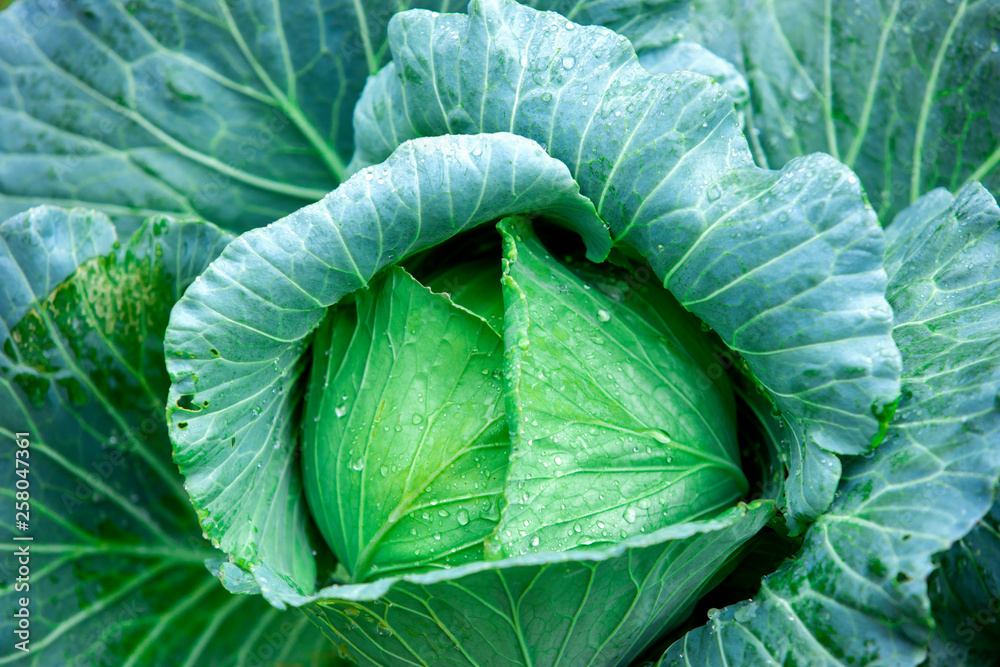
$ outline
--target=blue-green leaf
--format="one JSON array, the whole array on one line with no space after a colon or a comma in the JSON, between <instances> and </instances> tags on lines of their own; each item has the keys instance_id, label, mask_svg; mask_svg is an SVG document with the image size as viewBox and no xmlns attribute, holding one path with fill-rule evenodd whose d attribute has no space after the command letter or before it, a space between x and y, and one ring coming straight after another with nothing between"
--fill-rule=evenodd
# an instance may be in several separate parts
<instances>
[{"instance_id":1,"label":"blue-green leaf","mask_svg":"<svg viewBox=\"0 0 1000 667\"><path fill-rule=\"evenodd\" d=\"M652 73L670 73L680 70L689 70L712 78L729 93L738 109L749 101L750 93L746 80L733 64L716 55L698 43L689 41L678 41L668 46L645 53L639 59L640 64Z\"/></svg>"},{"instance_id":2,"label":"blue-green leaf","mask_svg":"<svg viewBox=\"0 0 1000 667\"><path fill-rule=\"evenodd\" d=\"M977 0L931 0L926 2L829 0L792 3L769 0L758 0L740 5L735 17L748 78L753 82L753 122L768 160L773 166L814 151L826 151L856 171L881 219L886 222L925 192L942 185L954 191L967 182L979 180L996 193L1000 187L1000 88L995 84L1000 73L1000 25L995 2Z\"/></svg>"},{"instance_id":3,"label":"blue-green leaf","mask_svg":"<svg viewBox=\"0 0 1000 667\"><path fill-rule=\"evenodd\" d=\"M938 558L938 568L931 577L929 584L931 602L936 627L929 649L927 667L944 667L948 665L981 665L994 667L997 657L996 647L1000 644L1000 502L995 502L990 511L969 533Z\"/></svg>"},{"instance_id":4,"label":"blue-green leaf","mask_svg":"<svg viewBox=\"0 0 1000 667\"><path fill-rule=\"evenodd\" d=\"M530 666L625 665L665 629L683 620L706 588L706 583L773 515L773 502L760 500L749 506L741 504L712 520L677 525L606 548L532 554L513 559L477 563L433 573L385 579L361 586L334 586L321 590L306 609L332 641L363 665L436 665L453 664Z\"/></svg>"},{"instance_id":5,"label":"blue-green leaf","mask_svg":"<svg viewBox=\"0 0 1000 667\"><path fill-rule=\"evenodd\" d=\"M110 251L115 239L114 228L105 216L83 209L68 210L42 206L0 222L0 274L3 278L0 288L0 343L6 341L11 329L17 324L28 310L40 302L81 264L95 256L103 255Z\"/></svg>"},{"instance_id":6,"label":"blue-green leaf","mask_svg":"<svg viewBox=\"0 0 1000 667\"><path fill-rule=\"evenodd\" d=\"M457 0L321 0L307 4L251 0L236 2L209 0L87 0L21 0L0 15L0 212L0 220L42 203L94 208L109 214L122 229L131 230L149 215L198 216L238 232L264 225L320 198L342 181L352 147L351 113L367 77L387 60L386 26L393 13L416 6L448 11L461 8ZM537 7L564 9L583 22L605 22L628 33L656 33L667 6L687 9L682 1L608 0L586 4L554 0L534 0Z\"/></svg>"},{"instance_id":7,"label":"blue-green leaf","mask_svg":"<svg viewBox=\"0 0 1000 667\"><path fill-rule=\"evenodd\" d=\"M808 532L800 555L765 580L756 599L728 608L670 648L661 665L805 664L812 665L918 665L924 658L931 628L927 581L934 567L933 557L964 536L989 509L1000 472L1000 404L996 401L1000 385L1000 208L980 184L972 184L953 196L942 190L933 191L896 217L888 232L889 298L897 315L893 334L904 356L903 396L882 446L869 458L856 458L847 463L836 503Z\"/></svg>"},{"instance_id":8,"label":"blue-green leaf","mask_svg":"<svg viewBox=\"0 0 1000 667\"><path fill-rule=\"evenodd\" d=\"M179 475L172 463L163 414L167 383L161 342L170 307L183 290L231 238L210 225L159 218L149 220L119 249L111 221L99 212L40 207L0 224L0 315L6 326L0 353L0 437L13 445L16 433L26 433L27 454L0 467L0 499L14 510L16 482L28 483L27 530L17 527L13 512L0 517L0 531L33 539L0 544L0 603L5 608L0 630L9 639L0 650L0 664L153 667L254 664L272 660L311 665L329 664L332 648L302 615L279 613L260 600L229 595L205 568L204 559L220 555L202 537ZM15 649L15 611L22 596L30 599L30 653ZM28 547L30 580L17 582L19 547Z\"/></svg>"}]
</instances>

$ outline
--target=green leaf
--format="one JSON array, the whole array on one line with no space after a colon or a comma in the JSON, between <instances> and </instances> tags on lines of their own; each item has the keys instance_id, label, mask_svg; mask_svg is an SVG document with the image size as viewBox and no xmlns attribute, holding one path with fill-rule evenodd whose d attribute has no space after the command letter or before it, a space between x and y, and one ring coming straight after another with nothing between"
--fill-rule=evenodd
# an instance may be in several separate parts
<instances>
[{"instance_id":1,"label":"green leaf","mask_svg":"<svg viewBox=\"0 0 1000 667\"><path fill-rule=\"evenodd\" d=\"M10 214L41 202L96 207L132 227L147 216L161 213L203 217L239 231L261 225L321 197L341 180L351 141L349 116L354 98L369 69L362 54L350 48L359 23L349 2L329 18L326 6L298 12L277 5L221 3L199 0L191 4L162 0L141 3L95 2L82 5L26 0L0 15L0 116L8 129L0 143L0 213Z\"/></svg>"},{"instance_id":2,"label":"green leaf","mask_svg":"<svg viewBox=\"0 0 1000 667\"><path fill-rule=\"evenodd\" d=\"M938 667L944 665L981 665L985 667L995 667L997 663L996 647L1000 642L1000 503L994 503L989 513L965 536L939 557L938 569L932 575L929 583L930 595L936 628L931 644L927 663L928 667Z\"/></svg>"},{"instance_id":3,"label":"green leaf","mask_svg":"<svg viewBox=\"0 0 1000 667\"><path fill-rule=\"evenodd\" d=\"M0 274L4 279L0 285L0 343L5 342L11 330L30 308L42 300L80 265L89 259L109 252L115 240L115 230L106 217L81 209L68 210L42 206L0 222Z\"/></svg>"},{"instance_id":4,"label":"green leaf","mask_svg":"<svg viewBox=\"0 0 1000 667\"><path fill-rule=\"evenodd\" d=\"M836 478L821 473L836 454L860 454L876 444L886 416L883 409L898 397L899 355L890 335L891 311L885 300L884 239L874 214L863 200L855 174L827 156L815 155L792 161L778 173L755 168L726 91L704 77L688 72L653 76L641 67L625 38L603 28L584 28L505 0L475 0L468 15L442 15L416 10L396 15L388 30L394 61L370 81L355 111L356 148L352 169L382 159L399 142L411 137L502 130L533 138L566 165L617 240L642 254L681 304L711 326L733 351L739 352L791 424L804 452L805 476L825 485L809 498L788 486L790 522L795 528L818 515L832 501Z\"/></svg>"},{"instance_id":5,"label":"green leaf","mask_svg":"<svg viewBox=\"0 0 1000 667\"><path fill-rule=\"evenodd\" d=\"M342 181L352 149L351 113L368 74L376 72L387 58L386 26L393 13L416 5L446 11L460 8L456 0L322 0L304 7L294 3L154 0L97 0L83 4L48 0L21 0L0 16L0 146L0 220L41 203L96 208L112 216L123 229L131 230L149 215L198 216L238 232L264 225L322 197ZM661 2L607 0L571 8L583 21L606 21L626 31L632 26L646 33L660 17ZM565 7L565 0L535 0L541 8Z\"/></svg>"},{"instance_id":6,"label":"green leaf","mask_svg":"<svg viewBox=\"0 0 1000 667\"><path fill-rule=\"evenodd\" d=\"M0 498L13 509L16 480L28 480L30 529L18 530L11 512L0 521L3 531L32 539L1 544L0 601L6 611L0 631L13 639L13 613L20 597L30 597L30 654L15 649L11 638L0 654L0 664L117 665L232 665L275 660L291 664L326 665L331 657L325 641L301 615L282 614L256 599L229 595L204 567L204 559L219 555L202 537L172 461L163 414L167 383L161 341L170 306L231 238L210 225L159 218L148 220L123 247L112 250L116 235L108 217L94 211L40 207L0 223L0 284L5 286L0 318L12 326L0 353L0 437L10 444L11 465L2 466ZM15 550L26 545L30 551L30 589L18 590ZM28 433L27 457L15 468L13 446L16 433Z\"/></svg>"},{"instance_id":7,"label":"green leaf","mask_svg":"<svg viewBox=\"0 0 1000 667\"><path fill-rule=\"evenodd\" d=\"M713 53L700 44L689 41L678 41L663 48L644 53L639 59L640 64L652 73L672 73L679 70L686 70L705 75L713 79L729 93L738 109L749 101L750 94L747 82L734 65Z\"/></svg>"},{"instance_id":8,"label":"green leaf","mask_svg":"<svg viewBox=\"0 0 1000 667\"><path fill-rule=\"evenodd\" d=\"M501 223L505 246L504 277L507 402L513 448L502 519L487 546L506 557L542 551L561 551L585 545L616 543L628 537L693 520L710 518L731 507L749 489L737 451L734 396L723 372L715 382L704 371L713 365L707 343L686 345L684 328L698 330L699 324L678 307L656 309L637 294L620 304L551 258L527 224L511 219Z\"/></svg>"},{"instance_id":9,"label":"green leaf","mask_svg":"<svg viewBox=\"0 0 1000 667\"><path fill-rule=\"evenodd\" d=\"M923 661L932 623L926 583L934 567L933 557L963 537L989 509L1000 472L1000 405L996 402L1000 384L1000 260L1000 208L980 184L972 184L953 196L942 190L933 191L899 215L888 230L889 299L897 316L893 334L904 356L903 396L885 439L872 457L848 461L835 504L808 532L800 554L764 581L756 599L723 610L706 626L691 632L671 647L661 665L787 664L812 665L916 665Z\"/></svg>"},{"instance_id":10,"label":"green leaf","mask_svg":"<svg viewBox=\"0 0 1000 667\"><path fill-rule=\"evenodd\" d=\"M578 0L532 0L523 4L542 10L554 11L576 24L605 26L627 37L638 51L662 47L677 40L686 27L690 11L690 0L589 0L585 3ZM465 8L464 2L461 9Z\"/></svg>"},{"instance_id":11,"label":"green leaf","mask_svg":"<svg viewBox=\"0 0 1000 667\"><path fill-rule=\"evenodd\" d=\"M504 303L500 287L501 273L499 262L472 261L448 266L424 281L433 291L447 294L454 303L475 313L487 321L495 332L502 336L504 329Z\"/></svg>"},{"instance_id":12,"label":"green leaf","mask_svg":"<svg viewBox=\"0 0 1000 667\"><path fill-rule=\"evenodd\" d=\"M783 3L770 0L745 3L736 21L754 96L754 124L770 164L779 165L794 157L822 150L843 161L858 174L881 219L886 222L922 194L940 185L955 191L967 182L980 180L995 192L1000 191L1000 88L995 85L1000 67L1000 27L993 2L978 0L935 0L917 3L894 0L860 3L849 0L814 0L804 3Z\"/></svg>"},{"instance_id":13,"label":"green leaf","mask_svg":"<svg viewBox=\"0 0 1000 667\"><path fill-rule=\"evenodd\" d=\"M385 579L361 586L335 586L323 589L306 609L330 639L363 665L403 664L544 665L626 665L667 626L674 625L688 615L705 588L705 581L773 516L773 502L763 501L747 506L742 504L712 520L684 524L639 536L609 548L535 554L507 560L476 563L438 572Z\"/></svg>"},{"instance_id":14,"label":"green leaf","mask_svg":"<svg viewBox=\"0 0 1000 667\"><path fill-rule=\"evenodd\" d=\"M484 320L428 289L395 266L357 293L353 304L332 310L315 337L309 393L305 409L302 471L312 517L355 582L397 573L425 571L484 559L483 540L496 526L510 448L500 377L504 343Z\"/></svg>"},{"instance_id":15,"label":"green leaf","mask_svg":"<svg viewBox=\"0 0 1000 667\"><path fill-rule=\"evenodd\" d=\"M550 158L533 142L510 134L419 139L402 146L383 164L360 172L325 199L263 229L247 233L232 243L174 307L166 337L168 367L173 381L168 402L168 417L177 460L206 533L247 570L264 564L300 595L314 591L315 567L305 529L305 510L295 449L299 423L298 406L303 387L299 381L310 335L323 319L328 306L364 286L382 268L481 223L513 213L532 212L581 233L594 260L604 259L610 244L607 231L562 164ZM184 401L199 407L197 412L184 410Z\"/></svg>"}]
</instances>

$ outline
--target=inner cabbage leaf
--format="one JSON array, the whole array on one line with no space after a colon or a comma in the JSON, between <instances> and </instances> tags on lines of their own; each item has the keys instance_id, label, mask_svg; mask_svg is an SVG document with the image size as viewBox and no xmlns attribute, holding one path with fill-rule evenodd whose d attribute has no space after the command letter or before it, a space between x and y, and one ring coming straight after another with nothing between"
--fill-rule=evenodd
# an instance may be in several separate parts
<instances>
[{"instance_id":1,"label":"inner cabbage leaf","mask_svg":"<svg viewBox=\"0 0 1000 667\"><path fill-rule=\"evenodd\" d=\"M401 268L391 267L358 293L353 304L334 308L315 336L310 390L306 400L303 463L305 489L311 513L329 545L356 581L390 573L410 572L483 560L483 541L496 525L510 447L500 383L503 342L484 320L421 285Z\"/></svg>"},{"instance_id":2,"label":"inner cabbage leaf","mask_svg":"<svg viewBox=\"0 0 1000 667\"><path fill-rule=\"evenodd\" d=\"M706 345L691 344L685 328L698 330L698 323L674 302L671 308L655 309L635 291L621 304L553 259L524 220L508 219L501 223L505 244L503 288L506 306L505 333L508 416L514 447L506 491L507 504L496 533L487 544L496 555L513 556L540 550L562 550L590 544L607 544L667 525L711 517L732 506L748 489L736 444L735 404L731 387Z\"/></svg>"}]
</instances>

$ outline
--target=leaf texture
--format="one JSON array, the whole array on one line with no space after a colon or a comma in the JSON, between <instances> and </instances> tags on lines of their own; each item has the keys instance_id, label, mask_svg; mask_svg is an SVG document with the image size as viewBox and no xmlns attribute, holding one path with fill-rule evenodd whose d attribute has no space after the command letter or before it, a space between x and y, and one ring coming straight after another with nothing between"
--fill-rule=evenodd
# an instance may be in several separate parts
<instances>
[{"instance_id":1,"label":"leaf texture","mask_svg":"<svg viewBox=\"0 0 1000 667\"><path fill-rule=\"evenodd\" d=\"M888 230L889 298L897 315L893 334L904 356L903 397L884 442L870 458L861 457L848 462L834 507L811 527L799 555L765 580L756 599L728 608L672 646L660 665L790 664L829 665L916 665L923 662L931 628L927 581L934 567L933 557L964 537L991 506L1000 466L1000 450L995 446L1000 429L1000 366L996 362L1000 344L1000 302L998 298L1000 230L1000 210L992 196L979 184L972 184L954 195L935 189L899 215Z\"/></svg>"},{"instance_id":2,"label":"leaf texture","mask_svg":"<svg viewBox=\"0 0 1000 667\"><path fill-rule=\"evenodd\" d=\"M468 17L415 10L395 16L388 31L394 62L370 80L355 112L356 145L352 169L383 159L397 143L413 137L502 130L533 138L566 165L617 240L641 253L681 304L710 325L731 349L741 354L791 424L801 445L803 471L792 470L824 484L812 497L796 491L804 485L789 484L788 507L792 526L797 528L819 515L833 498L836 476L822 474L836 454L858 454L875 445L887 414L883 409L899 396L899 355L890 335L892 313L885 299L884 240L873 211L864 203L856 175L834 160L819 154L791 161L779 173L756 168L727 93L704 77L688 72L653 76L640 66L625 38L603 28L577 26L554 14L537 12L509 0L474 0Z\"/></svg>"},{"instance_id":3,"label":"leaf texture","mask_svg":"<svg viewBox=\"0 0 1000 667\"><path fill-rule=\"evenodd\" d=\"M6 290L0 316L10 328L0 350L0 437L13 444L16 433L27 433L27 455L0 468L0 498L13 509L17 481L28 481L27 531L16 526L13 513L0 519L0 531L34 540L3 542L0 570L0 603L11 612L0 619L0 631L13 639L19 597L30 597L31 653L22 653L8 641L0 651L0 664L35 665L161 667L250 664L271 659L299 665L325 665L336 659L330 646L302 614L282 614L262 601L228 594L205 568L204 560L220 555L201 536L179 475L171 460L163 413L167 382L161 341L171 304L231 238L208 224L153 218L119 248L111 221L100 212L40 206L0 224L0 283ZM18 589L16 548L29 547L30 589Z\"/></svg>"},{"instance_id":4,"label":"leaf texture","mask_svg":"<svg viewBox=\"0 0 1000 667\"><path fill-rule=\"evenodd\" d=\"M329 544L356 582L395 573L416 572L483 560L483 540L496 526L510 449L501 383L503 342L486 321L421 285L401 268L392 267L355 295L354 303L333 310L316 334L304 425L302 469L312 516Z\"/></svg>"},{"instance_id":5,"label":"leaf texture","mask_svg":"<svg viewBox=\"0 0 1000 667\"><path fill-rule=\"evenodd\" d=\"M299 380L311 334L324 318L327 307L365 285L382 268L478 224L506 215L530 211L581 233L594 259L603 259L610 245L607 231L562 164L548 157L533 141L507 134L418 139L401 147L384 164L362 171L321 201L263 229L248 233L234 241L174 307L166 338L167 361L172 381L168 417L175 454L206 533L247 570L264 563L302 595L314 591L316 571L307 536L304 500L296 452L300 398L304 388ZM196 413L181 408L182 401L201 406Z\"/></svg>"},{"instance_id":6,"label":"leaf texture","mask_svg":"<svg viewBox=\"0 0 1000 667\"><path fill-rule=\"evenodd\" d=\"M988 0L933 0L922 2L883 0L861 3L844 0L792 3L759 0L740 6L736 20L749 78L754 84L754 120L767 161L775 165L814 151L826 151L856 171L881 219L886 223L925 192L943 186L953 191L977 179L996 194L1000 185L1000 90L995 84L1000 74L1000 6Z\"/></svg>"},{"instance_id":7,"label":"leaf texture","mask_svg":"<svg viewBox=\"0 0 1000 667\"><path fill-rule=\"evenodd\" d=\"M650 304L638 293L620 304L552 258L526 223L510 218L501 223L505 245L504 299L506 303L505 360L507 411L513 448L506 484L506 505L495 534L486 544L505 556L617 543L623 539L669 525L710 518L733 506L749 487L739 462L734 396L724 373L714 382L706 372L713 364L707 341L690 339L701 333L699 324L675 304Z\"/></svg>"}]
</instances>

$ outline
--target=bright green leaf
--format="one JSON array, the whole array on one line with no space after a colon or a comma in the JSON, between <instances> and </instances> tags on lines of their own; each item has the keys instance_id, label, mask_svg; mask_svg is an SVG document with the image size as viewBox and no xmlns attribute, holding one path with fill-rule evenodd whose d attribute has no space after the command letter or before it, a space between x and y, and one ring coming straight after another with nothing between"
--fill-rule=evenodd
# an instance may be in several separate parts
<instances>
[{"instance_id":1,"label":"bright green leaf","mask_svg":"<svg viewBox=\"0 0 1000 667\"><path fill-rule=\"evenodd\" d=\"M314 339L312 369L304 419L303 472L305 489L313 517L327 541L356 582L396 573L414 572L483 560L483 540L496 527L510 448L501 384L503 341L485 321L419 284L401 268L391 268L355 295L354 303L332 311Z\"/></svg>"},{"instance_id":2,"label":"bright green leaf","mask_svg":"<svg viewBox=\"0 0 1000 667\"><path fill-rule=\"evenodd\" d=\"M505 556L607 544L669 525L712 517L729 508L748 490L737 450L735 409L732 391L721 369L714 382L706 372L716 363L707 352L707 345L684 345L684 327L698 330L699 324L679 307L655 309L638 294L620 304L550 257L528 225L511 218L501 224L505 242L506 364L508 412L513 445L503 516L489 546Z\"/></svg>"}]
</instances>

